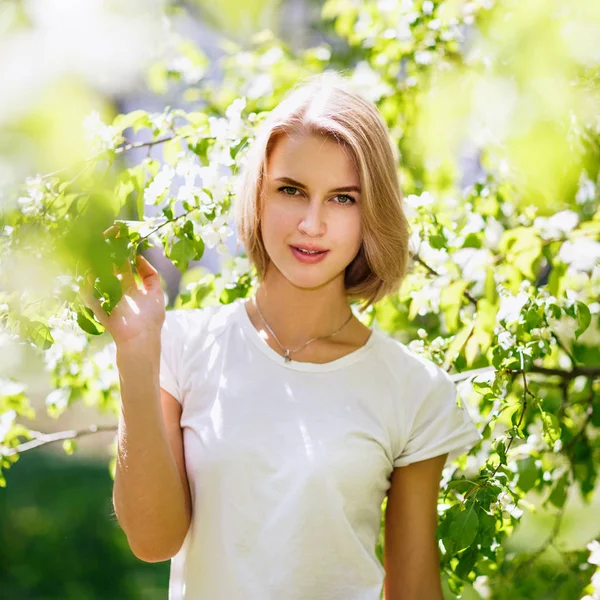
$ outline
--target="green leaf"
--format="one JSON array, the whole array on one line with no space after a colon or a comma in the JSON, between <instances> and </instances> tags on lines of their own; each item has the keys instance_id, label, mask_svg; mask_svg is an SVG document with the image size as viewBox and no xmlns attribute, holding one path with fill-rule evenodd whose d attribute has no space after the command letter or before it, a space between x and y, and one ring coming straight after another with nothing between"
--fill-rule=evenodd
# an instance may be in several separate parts
<instances>
[{"instance_id":1,"label":"green leaf","mask_svg":"<svg viewBox=\"0 0 600 600\"><path fill-rule=\"evenodd\" d=\"M54 344L54 340L51 334L49 327L45 324L39 321L31 320L24 316L21 316L21 332L24 337L29 337L35 346L42 350L47 350Z\"/></svg>"},{"instance_id":2,"label":"green leaf","mask_svg":"<svg viewBox=\"0 0 600 600\"><path fill-rule=\"evenodd\" d=\"M454 333L458 328L459 316L459 312L463 302L464 297L464 293L469 284L468 280L458 279L442 289L440 299L440 307L444 313L448 331Z\"/></svg>"},{"instance_id":3,"label":"green leaf","mask_svg":"<svg viewBox=\"0 0 600 600\"><path fill-rule=\"evenodd\" d=\"M577 339L583 332L587 330L591 322L591 314L589 309L587 305L580 301L577 301L575 307L576 311L577 328L575 332L575 338Z\"/></svg>"},{"instance_id":4,"label":"green leaf","mask_svg":"<svg viewBox=\"0 0 600 600\"><path fill-rule=\"evenodd\" d=\"M136 132L142 127L151 127L152 124L149 116L147 112L143 110L136 110L129 113L118 115L113 122L113 126L122 133L126 129L130 127Z\"/></svg>"},{"instance_id":5,"label":"green leaf","mask_svg":"<svg viewBox=\"0 0 600 600\"><path fill-rule=\"evenodd\" d=\"M513 264L525 277L532 280L536 278L536 271L534 263L539 259L542 252L542 244L541 239L532 232L531 228L527 227L517 227L517 228L505 231L499 243L499 251L506 254L506 261Z\"/></svg>"},{"instance_id":6,"label":"green leaf","mask_svg":"<svg viewBox=\"0 0 600 600\"><path fill-rule=\"evenodd\" d=\"M94 317L93 311L87 307L84 306L80 309L76 310L77 316L77 323L83 331L92 335L100 335L106 330Z\"/></svg>"},{"instance_id":7,"label":"green leaf","mask_svg":"<svg viewBox=\"0 0 600 600\"><path fill-rule=\"evenodd\" d=\"M196 247L194 242L185 237L178 240L172 247L168 255L176 267L183 273L188 269L189 262L194 259L197 255Z\"/></svg>"},{"instance_id":8,"label":"green leaf","mask_svg":"<svg viewBox=\"0 0 600 600\"><path fill-rule=\"evenodd\" d=\"M553 413L541 411L541 415L543 426L543 438L551 449L554 445L554 444L561 436L561 426L559 420Z\"/></svg>"},{"instance_id":9,"label":"green leaf","mask_svg":"<svg viewBox=\"0 0 600 600\"><path fill-rule=\"evenodd\" d=\"M479 524L479 520L472 503L468 508L464 509L455 516L450 525L448 532L449 537L453 543L454 553L470 546L476 537Z\"/></svg>"},{"instance_id":10,"label":"green leaf","mask_svg":"<svg viewBox=\"0 0 600 600\"><path fill-rule=\"evenodd\" d=\"M115 274L101 274L98 279L98 288L102 293L105 298L108 297L108 312L114 308L118 303L121 300L123 291L121 283Z\"/></svg>"},{"instance_id":11,"label":"green leaf","mask_svg":"<svg viewBox=\"0 0 600 600\"><path fill-rule=\"evenodd\" d=\"M568 472L566 472L556 481L548 498L548 501L552 503L556 507L561 509L564 505L568 494L569 476Z\"/></svg>"},{"instance_id":12,"label":"green leaf","mask_svg":"<svg viewBox=\"0 0 600 600\"><path fill-rule=\"evenodd\" d=\"M535 459L531 456L526 456L528 457L516 461L518 476L517 485L523 492L527 492L534 488L540 479L540 470L536 465Z\"/></svg>"},{"instance_id":13,"label":"green leaf","mask_svg":"<svg viewBox=\"0 0 600 600\"><path fill-rule=\"evenodd\" d=\"M166 141L162 146L163 152L163 156L166 163L170 165L175 165L177 162L179 153L181 152L181 141L178 137L174 137L174 138Z\"/></svg>"}]
</instances>

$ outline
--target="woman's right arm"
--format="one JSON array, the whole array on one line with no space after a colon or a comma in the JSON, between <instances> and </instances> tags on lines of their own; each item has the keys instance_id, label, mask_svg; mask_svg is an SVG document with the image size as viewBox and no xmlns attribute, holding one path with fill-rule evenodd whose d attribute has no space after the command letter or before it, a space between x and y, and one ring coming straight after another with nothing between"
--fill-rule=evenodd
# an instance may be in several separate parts
<instances>
[{"instance_id":1,"label":"woman's right arm","mask_svg":"<svg viewBox=\"0 0 600 600\"><path fill-rule=\"evenodd\" d=\"M160 343L140 348L117 347L117 364L120 378L121 402L118 435L118 447L113 499L116 516L127 537L131 550L138 558L147 562L167 561L179 551L189 528L191 519L191 499L184 461L182 434L180 424L181 406L174 397L159 386Z\"/></svg>"},{"instance_id":2,"label":"woman's right arm","mask_svg":"<svg viewBox=\"0 0 600 600\"><path fill-rule=\"evenodd\" d=\"M116 269L123 289L122 297L109 316L93 294L94 279L91 275L81 294L115 342L121 394L116 472L113 495L115 513L134 554L146 562L166 561L179 552L191 523L191 502L183 455L183 447L180 423L181 409L176 399L160 388L161 331L165 320L165 301L158 272L143 256L137 254L135 266L141 281L141 286L136 282L129 260ZM109 228L105 236L115 229Z\"/></svg>"}]
</instances>

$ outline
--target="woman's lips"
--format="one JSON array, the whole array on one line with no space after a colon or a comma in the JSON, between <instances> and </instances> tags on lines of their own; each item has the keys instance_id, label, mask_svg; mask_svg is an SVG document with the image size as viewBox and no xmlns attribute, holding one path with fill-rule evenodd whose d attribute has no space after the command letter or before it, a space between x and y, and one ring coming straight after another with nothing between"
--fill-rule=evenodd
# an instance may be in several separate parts
<instances>
[{"instance_id":1,"label":"woman's lips","mask_svg":"<svg viewBox=\"0 0 600 600\"><path fill-rule=\"evenodd\" d=\"M325 258L329 251L329 250L324 251L319 253L309 254L304 253L295 247L290 245L292 252L297 259L301 262L308 264L313 264L319 262Z\"/></svg>"}]
</instances>

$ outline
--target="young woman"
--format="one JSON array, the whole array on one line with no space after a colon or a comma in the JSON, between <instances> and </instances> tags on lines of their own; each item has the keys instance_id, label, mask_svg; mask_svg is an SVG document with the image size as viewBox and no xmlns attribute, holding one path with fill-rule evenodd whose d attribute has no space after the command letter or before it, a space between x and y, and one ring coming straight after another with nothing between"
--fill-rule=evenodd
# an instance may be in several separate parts
<instances>
[{"instance_id":1,"label":"young woman","mask_svg":"<svg viewBox=\"0 0 600 600\"><path fill-rule=\"evenodd\" d=\"M259 286L254 297L198 310L166 310L156 270L140 256L136 266L144 284L140 290L128 268L120 274L127 295L108 319L92 297L88 300L115 340L122 395L114 502L116 514L135 555L149 562L171 559L170 600L378 600L384 591L386 600L441 600L436 510L442 467L482 439L466 412L456 404L456 388L444 371L383 332L366 327L355 317L349 302L362 299L364 308L398 289L407 268L409 229L403 210L393 151L384 122L374 106L349 90L341 78L318 77L296 89L264 121L247 157L236 197L236 218L239 236L258 272ZM382 501L387 494L384 567L375 555Z\"/></svg>"}]
</instances>

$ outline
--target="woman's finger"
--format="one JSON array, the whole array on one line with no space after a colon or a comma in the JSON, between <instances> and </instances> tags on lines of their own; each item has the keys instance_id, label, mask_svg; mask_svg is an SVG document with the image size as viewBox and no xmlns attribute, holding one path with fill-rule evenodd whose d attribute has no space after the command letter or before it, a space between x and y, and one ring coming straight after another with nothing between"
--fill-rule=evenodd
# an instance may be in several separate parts
<instances>
[{"instance_id":1,"label":"woman's finger","mask_svg":"<svg viewBox=\"0 0 600 600\"><path fill-rule=\"evenodd\" d=\"M129 258L126 258L122 265L118 266L114 265L114 269L115 275L119 276L122 283L123 290L126 291L133 288L137 288L137 286Z\"/></svg>"},{"instance_id":2,"label":"woman's finger","mask_svg":"<svg viewBox=\"0 0 600 600\"><path fill-rule=\"evenodd\" d=\"M159 281L158 271L155 269L143 255L136 255L136 268L138 273L142 279L146 289L149 289L155 286Z\"/></svg>"}]
</instances>

